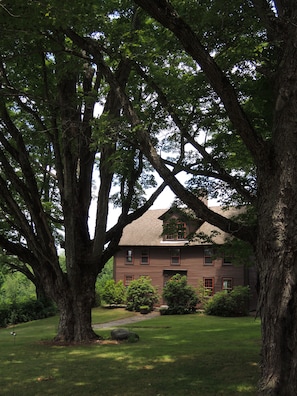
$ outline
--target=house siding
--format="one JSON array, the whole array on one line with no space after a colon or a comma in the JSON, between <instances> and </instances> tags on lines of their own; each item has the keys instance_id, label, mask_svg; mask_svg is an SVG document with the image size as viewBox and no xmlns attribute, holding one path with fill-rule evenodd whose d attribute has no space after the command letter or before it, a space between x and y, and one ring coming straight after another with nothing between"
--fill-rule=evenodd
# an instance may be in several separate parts
<instances>
[{"instance_id":1,"label":"house siding","mask_svg":"<svg viewBox=\"0 0 297 396\"><path fill-rule=\"evenodd\" d=\"M205 279L213 279L213 293L221 291L223 287L223 279L230 280L232 287L243 285L249 285L252 293L250 308L255 310L257 301L256 290L256 273L254 267L248 268L241 266L224 264L223 260L220 258L213 259L211 263L205 265L204 255L205 249L213 247L202 241L168 240L163 234L163 222L175 216L174 212L166 210L151 210L125 228L119 245L119 249L114 258L114 278L117 283L120 279L127 285L133 279L137 279L141 276L147 276L151 278L153 286L157 288L161 297L164 284L170 277L176 273L186 274L188 283L196 289L203 284ZM187 231L191 228L190 232L196 229L209 236L214 227L204 222L190 220L187 224ZM180 253L178 263L172 264L171 259L171 249L179 249ZM221 232L216 235L215 243L219 245L224 243L226 235ZM146 250L148 253L148 259L146 264L142 263L142 252ZM132 261L127 263L126 259L128 250L132 251ZM161 299L159 303L164 303Z\"/></svg>"},{"instance_id":2,"label":"house siding","mask_svg":"<svg viewBox=\"0 0 297 396\"><path fill-rule=\"evenodd\" d=\"M204 246L187 246L179 247L180 251L180 261L179 265L171 265L171 248L167 246L163 247L141 246L141 247L122 246L114 258L114 277L116 282L122 279L125 283L126 276L137 279L141 276L150 276L152 283L157 289L161 296L165 280L164 275L164 271L171 272L171 275L180 272L187 275L188 284L197 289L199 284L203 283L205 278L210 278L214 279L214 293L222 290L224 279L232 279L232 287L243 285L250 285L254 289L255 281L254 270L246 269L242 266L228 265L224 265L222 259L218 258L212 261L211 265L204 265ZM149 254L148 264L142 264L141 259L143 250L147 250ZM133 259L132 263L126 263L126 250L133 250ZM176 246L171 247L176 249Z\"/></svg>"}]
</instances>

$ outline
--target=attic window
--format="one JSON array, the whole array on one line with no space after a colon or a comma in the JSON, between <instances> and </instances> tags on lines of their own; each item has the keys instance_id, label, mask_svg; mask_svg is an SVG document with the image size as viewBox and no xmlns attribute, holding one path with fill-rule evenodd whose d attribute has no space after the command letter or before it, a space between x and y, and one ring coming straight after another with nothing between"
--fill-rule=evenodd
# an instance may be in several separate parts
<instances>
[{"instance_id":1,"label":"attic window","mask_svg":"<svg viewBox=\"0 0 297 396\"><path fill-rule=\"evenodd\" d=\"M180 239L185 239L185 231L186 227L185 223L178 223L177 226L177 239L182 240Z\"/></svg>"},{"instance_id":2,"label":"attic window","mask_svg":"<svg viewBox=\"0 0 297 396\"><path fill-rule=\"evenodd\" d=\"M175 220L177 219L172 219L165 224L164 225L163 231L164 237L164 239L169 240L185 240L186 238L186 223Z\"/></svg>"}]
</instances>

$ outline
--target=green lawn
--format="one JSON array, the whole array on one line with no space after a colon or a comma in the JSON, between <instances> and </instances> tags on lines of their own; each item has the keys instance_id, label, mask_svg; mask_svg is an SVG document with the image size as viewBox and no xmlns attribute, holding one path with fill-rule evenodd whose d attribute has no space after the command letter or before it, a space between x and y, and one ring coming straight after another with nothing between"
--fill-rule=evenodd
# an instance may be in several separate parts
<instances>
[{"instance_id":1,"label":"green lawn","mask_svg":"<svg viewBox=\"0 0 297 396\"><path fill-rule=\"evenodd\" d=\"M52 339L57 329L58 317L18 325L13 329L0 329L0 362L1 366L0 383L0 396L42 396L46 395L69 396L105 395L110 396L154 396L227 395L254 395L259 375L260 327L259 321L252 318L227 318L209 317L196 314L183 316L161 316L127 326L139 335L141 340L137 343L73 346L52 346L39 341ZM95 309L93 313L93 323L109 321L132 314L128 311ZM110 334L110 329L102 329L97 332L107 338ZM16 336L10 334L14 329Z\"/></svg>"}]
</instances>

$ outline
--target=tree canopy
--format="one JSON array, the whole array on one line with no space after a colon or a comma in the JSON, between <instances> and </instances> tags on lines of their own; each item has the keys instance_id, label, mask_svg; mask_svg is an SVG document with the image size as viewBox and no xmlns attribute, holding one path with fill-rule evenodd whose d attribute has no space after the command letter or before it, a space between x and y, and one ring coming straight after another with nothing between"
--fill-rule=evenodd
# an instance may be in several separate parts
<instances>
[{"instance_id":1,"label":"tree canopy","mask_svg":"<svg viewBox=\"0 0 297 396\"><path fill-rule=\"evenodd\" d=\"M90 308L97 274L117 247L123 227L146 210L166 184L199 217L251 245L254 250L260 283L259 306L263 336L261 393L275 395L296 395L297 280L296 251L297 186L296 173L297 11L293 2L260 0L194 1L72 1L66 0L61 4L55 1L0 4L0 20L3 27L1 60L0 139L1 226L0 243L3 249L30 264L50 295L57 301L62 313L57 339L81 340L94 337L90 323ZM234 205L247 207L246 215L230 219L212 211L200 197L205 193L225 206ZM99 171L96 224L93 237L90 233L88 219L95 165ZM117 225L110 230L106 228L110 198L122 209ZM153 169L165 180L149 201L144 198L144 190L154 184ZM65 239L66 273L60 269L57 254L57 244L62 234ZM181 171L188 175L187 184L182 184L176 176ZM115 196L111 189L114 182L118 186Z\"/></svg>"},{"instance_id":2,"label":"tree canopy","mask_svg":"<svg viewBox=\"0 0 297 396\"><path fill-rule=\"evenodd\" d=\"M91 328L90 311L94 296L96 276L116 249L124 226L139 216L150 207L165 185L156 186L151 166L129 135L122 116L122 107L113 88L109 87L100 68L101 49L98 48L98 62L91 60L85 50L74 43L70 36L75 33L79 37L93 37L99 46L102 39L107 40L105 56L123 90L130 80L130 68L125 59L111 57L108 53L119 46L121 37L134 29L133 10L122 10L120 19L115 3L102 4L64 2L63 7L57 2L38 3L29 2L21 7L17 1L0 7L0 17L3 28L1 62L1 91L0 108L1 124L0 145L1 223L0 244L5 254L15 257L14 265L20 262L19 269L29 265L31 274L57 304L62 313L57 339L80 340L95 336ZM111 199L122 210L116 225L107 231L107 218ZM94 231L89 229L89 211L92 200L96 201L97 212ZM59 265L58 251L60 245L65 248L66 270ZM156 187L155 192L147 199L144 190L149 187ZM94 196L94 183L99 186L98 196ZM136 86L132 80L131 87Z\"/></svg>"}]
</instances>

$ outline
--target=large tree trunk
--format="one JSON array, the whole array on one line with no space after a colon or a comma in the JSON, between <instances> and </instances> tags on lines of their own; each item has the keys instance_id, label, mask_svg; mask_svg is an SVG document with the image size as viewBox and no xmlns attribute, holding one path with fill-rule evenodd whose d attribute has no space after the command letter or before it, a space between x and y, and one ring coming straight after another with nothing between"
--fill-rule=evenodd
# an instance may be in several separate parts
<instances>
[{"instance_id":1,"label":"large tree trunk","mask_svg":"<svg viewBox=\"0 0 297 396\"><path fill-rule=\"evenodd\" d=\"M297 234L297 123L297 28L292 24L288 29L287 43L279 69L276 81L276 103L272 144L265 161L258 168L258 185L259 189L257 258L259 267L260 283L260 307L262 323L262 365L261 394L292 396L297 395ZM295 20L297 20L297 13L295 9Z\"/></svg>"},{"instance_id":2,"label":"large tree trunk","mask_svg":"<svg viewBox=\"0 0 297 396\"><path fill-rule=\"evenodd\" d=\"M260 393L266 395L276 395L293 396L297 395L297 383L296 379L297 367L297 255L296 220L297 216L296 195L297 191L296 186L294 195L279 185L279 180L270 180L271 182L270 197L275 196L273 200L264 200L261 204L259 212L259 230L257 252L260 280L260 309L262 324L262 377L260 387Z\"/></svg>"},{"instance_id":3,"label":"large tree trunk","mask_svg":"<svg viewBox=\"0 0 297 396\"><path fill-rule=\"evenodd\" d=\"M59 309L60 317L57 335L55 336L54 340L58 342L65 342L69 343L74 342L88 342L100 338L92 329L91 311L93 306L96 275L82 275L78 285L77 279L72 281L70 286L66 279L62 288L58 287L55 294L55 298Z\"/></svg>"},{"instance_id":4,"label":"large tree trunk","mask_svg":"<svg viewBox=\"0 0 297 396\"><path fill-rule=\"evenodd\" d=\"M50 299L45 291L43 284L38 280L38 282L35 278L34 286L35 284L36 296L37 300L42 302L44 305L48 306L52 304L52 300Z\"/></svg>"},{"instance_id":5,"label":"large tree trunk","mask_svg":"<svg viewBox=\"0 0 297 396\"><path fill-rule=\"evenodd\" d=\"M76 303L66 297L64 301L60 301L60 317L57 335L55 336L54 341L59 342L86 342L95 340L101 338L93 331L91 321L91 305L81 299L77 300L76 298Z\"/></svg>"}]
</instances>

